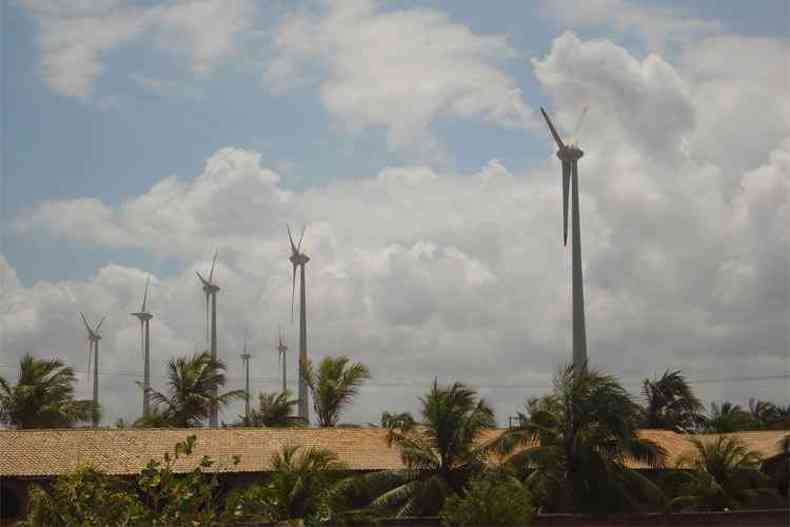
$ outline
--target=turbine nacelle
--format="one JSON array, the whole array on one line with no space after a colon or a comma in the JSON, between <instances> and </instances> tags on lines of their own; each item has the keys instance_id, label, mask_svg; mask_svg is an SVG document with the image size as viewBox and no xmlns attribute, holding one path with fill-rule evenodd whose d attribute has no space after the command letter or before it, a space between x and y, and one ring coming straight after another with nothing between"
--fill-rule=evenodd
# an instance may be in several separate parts
<instances>
[{"instance_id":1,"label":"turbine nacelle","mask_svg":"<svg viewBox=\"0 0 790 527\"><path fill-rule=\"evenodd\" d=\"M89 336L89 340L94 341L98 341L102 339L102 336L99 332L99 330L104 321L106 317L103 317L97 325L93 329L89 324L84 314L80 312L81 317L85 326Z\"/></svg>"},{"instance_id":2,"label":"turbine nacelle","mask_svg":"<svg viewBox=\"0 0 790 527\"><path fill-rule=\"evenodd\" d=\"M583 150L581 150L577 145L569 144L558 150L556 154L559 159L563 161L571 162L578 161L584 154Z\"/></svg>"},{"instance_id":3,"label":"turbine nacelle","mask_svg":"<svg viewBox=\"0 0 790 527\"><path fill-rule=\"evenodd\" d=\"M306 254L300 253L293 253L289 258L294 267L308 263L310 259Z\"/></svg>"}]
</instances>

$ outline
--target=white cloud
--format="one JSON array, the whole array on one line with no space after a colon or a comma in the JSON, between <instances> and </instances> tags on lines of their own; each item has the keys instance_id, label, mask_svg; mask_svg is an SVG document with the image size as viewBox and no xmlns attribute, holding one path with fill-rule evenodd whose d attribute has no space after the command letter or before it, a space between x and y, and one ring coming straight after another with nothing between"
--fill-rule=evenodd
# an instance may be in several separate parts
<instances>
[{"instance_id":1,"label":"white cloud","mask_svg":"<svg viewBox=\"0 0 790 527\"><path fill-rule=\"evenodd\" d=\"M275 36L276 54L266 69L264 79L275 93L314 79L319 83L322 102L331 115L345 128L357 132L370 128L384 128L391 148L421 150L423 154L435 154L440 147L430 132L431 124L439 117L479 119L501 126L524 126L535 122L515 82L498 64L516 55L504 36L497 35L478 35L438 10L419 8L385 11L375 1L340 1L326 4L326 10L321 15L293 14L278 27Z\"/></svg>"},{"instance_id":2,"label":"white cloud","mask_svg":"<svg viewBox=\"0 0 790 527\"><path fill-rule=\"evenodd\" d=\"M699 37L720 32L721 24L715 20L705 20L691 16L685 10L675 7L670 8L638 5L625 0L571 0L560 2L544 1L542 6L545 13L574 29L586 26L602 26L611 27L622 33L629 31L635 31L644 38L650 50L661 51L668 44L686 44Z\"/></svg>"},{"instance_id":3,"label":"white cloud","mask_svg":"<svg viewBox=\"0 0 790 527\"><path fill-rule=\"evenodd\" d=\"M95 81L103 71L106 54L123 44L142 37L151 30L165 49L186 52L191 58L193 71L204 74L216 66L220 60L235 53L234 39L238 33L248 28L254 7L250 0L177 0L166 5L145 7L123 0L115 0L66 2L62 0L19 0L20 4L33 16L37 23L37 41L40 55L39 62L42 77L52 90L62 95L86 98L92 94Z\"/></svg>"},{"instance_id":4,"label":"white cloud","mask_svg":"<svg viewBox=\"0 0 790 527\"><path fill-rule=\"evenodd\" d=\"M290 268L284 223L308 224L304 247L312 259L307 268L311 357L347 353L371 366L375 379L348 417L358 422L374 421L382 409L415 409L417 397L434 376L482 385L504 419L529 396L546 391L554 366L570 357L569 249L562 249L559 167L555 158L528 174L514 174L494 159L472 174L445 173L423 166L386 167L370 178L338 181L296 192L284 189L278 174L255 152L227 147L210 156L202 173L190 180L165 178L147 192L115 207L90 199L46 203L17 219L23 235L35 228L55 236L103 246L141 248L188 262L182 273L160 278L152 301L157 317L157 360L192 349L202 338L202 296L192 271L206 269L213 247L220 247L221 354L233 364L245 329L252 331L260 388L276 388L274 355L269 346L277 324L289 320ZM694 380L787 371L788 319L790 140L776 141L759 165L739 174L735 185L726 174L738 151L707 157L701 151L691 156L680 136L695 137L701 125L694 115L706 115L718 101L696 96L700 83L656 54L640 59L611 43L583 40L565 33L535 65L537 77L554 99L559 124L571 126L582 103L592 107L579 143L586 151L580 170L589 347L593 363L623 377L633 390L641 379L670 368L681 368ZM0 300L5 342L12 358L27 350L61 350L75 361L85 360L75 308L88 305L95 315L108 310L107 367L139 369L133 320L126 314L138 306L143 272L110 265L89 281L22 285ZM704 398L786 397L780 382L699 384ZM131 377L111 377L113 393L136 394ZM118 395L113 411L131 416L139 409ZM511 391L494 388L503 384L527 387ZM295 343L295 326L290 325L288 338ZM757 122L756 135L770 128Z\"/></svg>"}]
</instances>

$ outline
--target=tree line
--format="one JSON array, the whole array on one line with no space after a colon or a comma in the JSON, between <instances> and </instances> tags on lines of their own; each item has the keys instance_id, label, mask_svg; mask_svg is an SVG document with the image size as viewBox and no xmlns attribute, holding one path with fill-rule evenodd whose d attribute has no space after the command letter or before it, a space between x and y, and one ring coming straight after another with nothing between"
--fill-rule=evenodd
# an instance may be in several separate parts
<instances>
[{"instance_id":1,"label":"tree line","mask_svg":"<svg viewBox=\"0 0 790 527\"><path fill-rule=\"evenodd\" d=\"M273 456L269 475L240 488L225 488L215 473L204 471L214 463L205 457L189 475L174 475L171 466L174 458L191 452L195 437L177 445L172 456L152 461L133 481L106 476L88 466L32 491L27 522L31 525L222 525L298 520L311 524L360 524L386 517L439 516L445 525L527 525L537 512L605 513L636 511L728 510L786 505L787 481L781 472L768 472L762 459L735 436L721 434L704 441L692 436L693 451L670 467L664 449L637 432L646 427L689 431L704 430L727 431L749 417L749 427L787 428L782 406L753 403L746 410L718 404L710 416L701 415L702 406L680 372L670 372L643 382L643 405L614 376L593 369L578 371L565 366L555 374L553 391L527 402L515 425L505 430L496 429L494 410L474 389L462 383L442 385L435 381L420 399L420 414L384 412L381 423L387 430L387 442L399 451L405 468L353 475L333 451L289 445ZM223 364L203 353L169 362L167 388L154 397L157 423L139 422L135 426L175 426L187 428L204 420L213 401L224 404L241 395L237 391L211 395L216 387L224 386ZM73 418L73 372L58 362L24 358L17 386L2 382L3 421L16 426L42 426L44 415L58 415L57 426ZM365 367L344 357L327 358L308 370L308 380L320 426L334 426L370 375ZM292 402L286 394L261 394L256 412L236 425L288 426ZM45 407L25 421L10 421L33 408L23 394L35 378ZM634 470L634 461L651 470Z\"/></svg>"},{"instance_id":2,"label":"tree line","mask_svg":"<svg viewBox=\"0 0 790 527\"><path fill-rule=\"evenodd\" d=\"M681 433L728 433L753 430L781 430L790 428L790 406L752 398L745 407L729 401L711 403L708 412L681 372L668 370L659 377L642 380L639 428L672 430ZM88 423L94 411L101 412L90 400L78 400L74 398L76 379L74 370L57 359L39 359L27 354L20 360L16 385L0 376L0 422L13 428L64 428ZM248 396L243 390L220 391L226 383L224 362L204 352L189 356L172 358L167 365L167 379L163 391L151 389L152 413L129 424L120 418L115 424L121 427L200 427L207 418L212 404L225 407ZM305 376L319 427L337 426L344 410L351 405L360 388L371 376L367 367L344 356L323 358L316 368L308 361ZM241 416L231 425L276 427L300 425L291 415L296 403L289 392L261 392L249 416ZM409 414L384 412L381 421L383 426L398 420L413 420ZM520 412L517 420L522 421L526 415Z\"/></svg>"}]
</instances>

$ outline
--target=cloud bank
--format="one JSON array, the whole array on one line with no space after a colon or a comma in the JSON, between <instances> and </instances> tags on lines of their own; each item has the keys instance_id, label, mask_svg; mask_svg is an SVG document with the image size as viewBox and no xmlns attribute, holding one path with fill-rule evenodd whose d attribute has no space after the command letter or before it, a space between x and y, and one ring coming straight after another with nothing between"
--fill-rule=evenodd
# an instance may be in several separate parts
<instances>
[{"instance_id":1,"label":"cloud bank","mask_svg":"<svg viewBox=\"0 0 790 527\"><path fill-rule=\"evenodd\" d=\"M185 180L170 176L118 207L90 198L43 203L16 218L19 235L45 235L94 246L138 249L187 261L183 271L156 279L151 301L156 385L168 357L204 347L202 292L192 271L205 269L214 247L220 249L220 353L233 367L232 382L240 386L241 337L250 332L257 389L276 389L278 372L272 343L279 323L288 329L289 344L295 349L296 327L290 324L290 268L285 223L308 225L304 247L311 260L307 267L311 357L346 353L370 366L374 379L347 417L356 422L376 421L382 410L416 409L418 397L437 374L440 381L463 380L480 387L504 420L529 396L547 391L554 368L570 359L570 254L561 245L561 193L558 161L552 156L536 170L515 174L495 158L473 173L448 173L420 165L388 166L368 178L334 182L295 192L258 152L228 146L211 154L199 176ZM735 105L730 115L740 115L747 93L773 94L782 86L769 65L753 65L752 53L727 54L728 47L706 41L674 65L657 53L639 57L612 43L564 33L533 66L537 79L552 97L559 127L569 130L584 104L591 108L579 141L585 153L580 169L589 350L592 363L620 376L635 391L641 379L678 367L693 379L720 379L787 372L790 248L790 123L782 100L769 102L778 111L751 122L751 132L710 125L727 102ZM134 383L141 369L135 320L127 314L137 307L146 273L119 265L104 266L90 281L21 284L3 260L3 293L0 310L5 362L14 362L25 351L62 356L77 365L88 359L77 311L88 310L93 318L109 311L103 355L110 416L139 414ZM732 381L696 385L705 399L785 398L782 382L744 383ZM760 58L782 67L784 44L741 38L737 49L776 49ZM748 160L737 149L714 148L717 141L746 140ZM752 67L764 77L738 77L723 66L728 59L733 69ZM384 17L364 7L345 12L352 20ZM416 21L438 23L435 14L419 12ZM718 89L736 98L710 96ZM360 118L365 127L377 121Z\"/></svg>"}]
</instances>

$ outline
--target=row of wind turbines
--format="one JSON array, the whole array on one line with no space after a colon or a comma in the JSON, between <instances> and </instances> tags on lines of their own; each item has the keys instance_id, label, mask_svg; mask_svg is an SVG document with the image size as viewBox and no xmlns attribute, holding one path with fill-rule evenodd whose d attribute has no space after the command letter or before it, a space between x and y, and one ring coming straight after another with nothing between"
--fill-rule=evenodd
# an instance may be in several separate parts
<instances>
[{"instance_id":1,"label":"row of wind turbines","mask_svg":"<svg viewBox=\"0 0 790 527\"><path fill-rule=\"evenodd\" d=\"M300 249L306 229L303 229L298 243L295 243L289 226L287 228L291 251L289 259L292 264L292 304L291 314L293 319L297 271L299 271L300 294L298 386L298 417L305 422L309 422L308 392L304 372L307 361L307 331L305 266L311 259ZM150 322L155 316L147 308L150 277L147 277L140 311L129 314L140 321L141 348L144 364L142 391L142 416L147 417L151 414L150 398L151 384L150 351ZM217 359L217 294L221 289L214 279L214 272L218 254L216 250L207 277L196 271L205 295L206 317L206 337L212 359ZM79 312L88 334L89 350L89 377L92 369L92 401L95 409L99 407L99 343L102 338L100 330L107 316L101 319L95 326L91 325L84 313ZM279 332L275 350L282 367L282 391L287 391L287 371L286 358L288 347L283 341L281 332ZM248 353L245 335L243 352L241 357L245 367L245 416L249 417L250 407L249 362L252 356ZM209 417L209 427L218 427L218 408L212 404ZM98 412L94 412L92 418L92 427L98 427Z\"/></svg>"},{"instance_id":2,"label":"row of wind turbines","mask_svg":"<svg viewBox=\"0 0 790 527\"><path fill-rule=\"evenodd\" d=\"M588 359L587 352L582 269L578 169L578 162L584 154L573 138L567 143L563 142L547 113L541 106L541 112L558 147L556 154L562 165L563 211L563 245L567 245L569 207L571 209L572 235L571 241L572 261L572 362L576 371L586 368ZM309 424L309 396L305 379L305 367L307 363L307 326L305 266L311 260L301 249L305 231L303 227L298 243L295 243L289 226L287 228L291 251L289 259L292 265L292 295L291 318L293 322L297 271L300 285L298 388L297 412L300 419ZM217 359L217 294L221 289L214 280L214 271L218 253L215 251L207 278L196 272L205 294L207 339L211 357ZM141 310L130 314L139 319L141 326L141 346L144 362L142 411L144 417L150 416L150 339L149 324L154 315L147 310L147 301L150 278L146 281ZM99 342L102 338L100 329L106 317L101 319L94 327L90 325L85 315L80 313L88 334L89 346L89 361L93 359L93 406L98 409L99 399ZM249 363L251 356L248 352L245 338L243 352L241 356L245 366L245 386L246 390L245 415L249 417L250 407ZM282 335L278 333L278 342L275 348L282 366L282 388L285 392L287 387L286 368L286 354L288 347L282 342ZM218 410L215 404L210 411L209 426L218 427ZM575 136L587 111L585 107L577 123ZM98 426L98 413L94 412L92 423L94 427Z\"/></svg>"}]
</instances>

